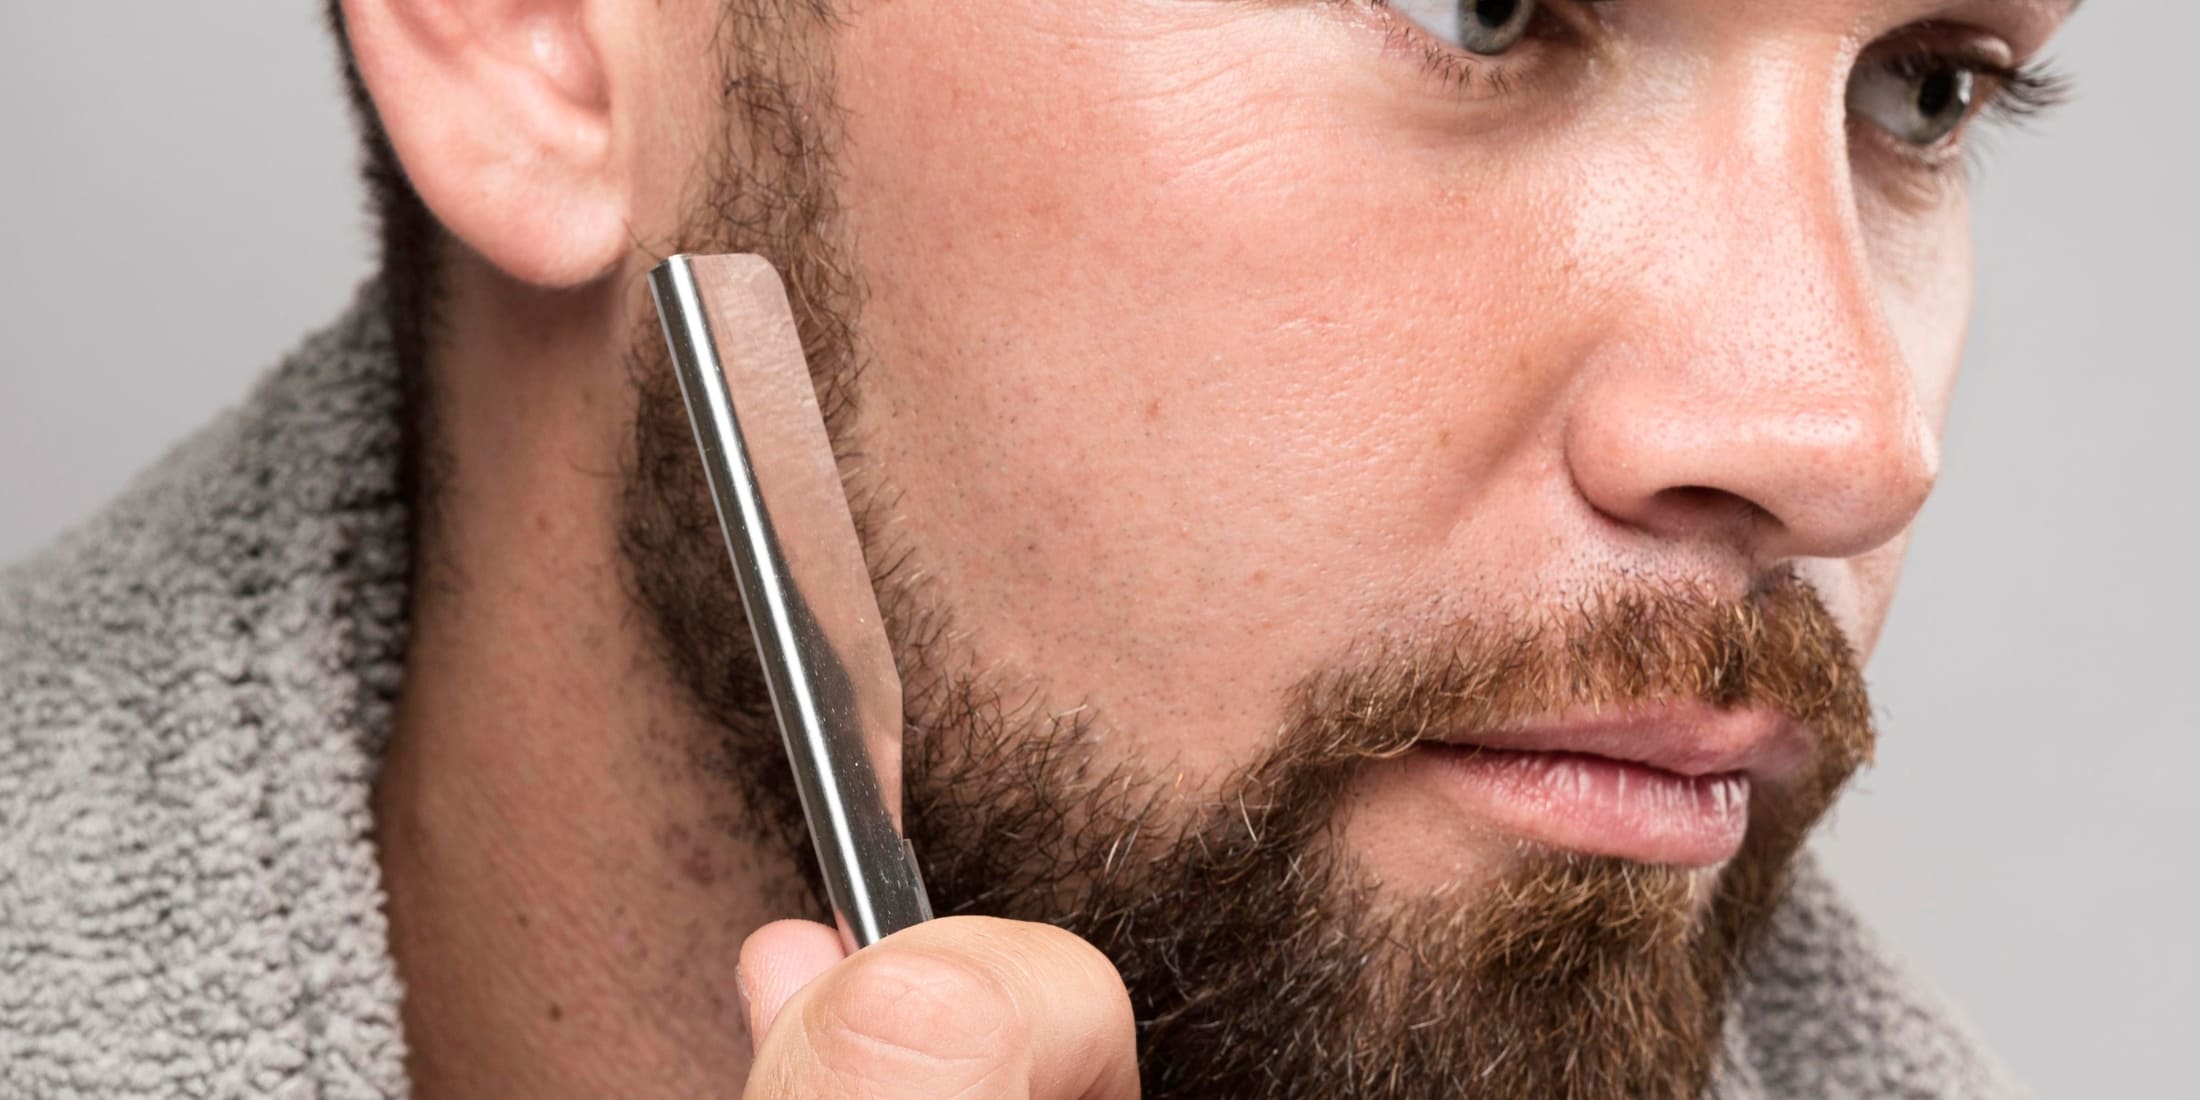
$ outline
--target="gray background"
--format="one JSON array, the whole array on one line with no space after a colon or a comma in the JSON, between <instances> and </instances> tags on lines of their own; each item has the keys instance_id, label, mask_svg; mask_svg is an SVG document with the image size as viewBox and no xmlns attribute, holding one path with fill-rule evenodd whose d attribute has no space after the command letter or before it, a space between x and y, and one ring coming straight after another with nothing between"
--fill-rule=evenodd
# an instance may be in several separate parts
<instances>
[{"instance_id":1,"label":"gray background","mask_svg":"<svg viewBox=\"0 0 2200 1100\"><path fill-rule=\"evenodd\" d=\"M2200 451L2192 328L2200 229L2194 206L2195 118L2187 52L2200 37L2200 4L2096 1L2067 31L2055 53L2083 81L2080 100L2034 131L1997 137L1977 189L1980 289L1973 347L1948 440L1944 482L1925 516L1873 677L1886 728L1880 763L1842 810L1821 848L1871 916L1969 1015L2043 1096L2200 1096L2191 1061L2200 973L2194 943L2195 721L2174 690L2196 671L2200 593L2191 559ZM0 12L0 192L0 560L16 557L91 509L174 439L227 403L301 334L338 311L369 263L348 123L314 3L8 3ZM127 305L131 324L106 319L108 304Z\"/></svg>"}]
</instances>

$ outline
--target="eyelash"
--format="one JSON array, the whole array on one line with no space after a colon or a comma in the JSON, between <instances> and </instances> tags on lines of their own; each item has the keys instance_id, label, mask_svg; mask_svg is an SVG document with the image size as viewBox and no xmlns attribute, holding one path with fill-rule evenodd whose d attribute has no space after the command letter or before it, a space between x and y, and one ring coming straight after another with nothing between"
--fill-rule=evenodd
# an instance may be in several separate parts
<instances>
[{"instance_id":1,"label":"eyelash","mask_svg":"<svg viewBox=\"0 0 2200 1100\"><path fill-rule=\"evenodd\" d=\"M1921 44L1872 63L1892 66L1901 75L1910 76L1949 66L1967 69L1994 87L1990 99L1975 110L1973 122L1985 119L2004 124L2019 124L2035 120L2068 102L2071 95L2071 80L2046 63L2035 61L2016 66L2003 65L1965 51L1948 51ZM1442 87L1455 92L1486 90L1502 98L1515 88L1517 76L1495 59L1474 57L1438 39L1391 12L1389 0L1361 0L1384 15L1393 44L1409 48L1418 55L1426 74ZM1586 32L1581 20L1568 20L1552 10L1568 0L1546 0L1525 40L1540 41ZM1618 0L1569 0L1576 8L1609 5Z\"/></svg>"},{"instance_id":2,"label":"eyelash","mask_svg":"<svg viewBox=\"0 0 2200 1100\"><path fill-rule=\"evenodd\" d=\"M1993 86L1990 98L1975 110L1974 120L1985 119L2007 124L2021 124L2035 120L2068 103L2072 92L2071 80L2048 63L2038 60L2011 67L1961 50L1937 50L1922 44L1875 61L1903 77L1918 77L1948 66L1967 70Z\"/></svg>"}]
</instances>

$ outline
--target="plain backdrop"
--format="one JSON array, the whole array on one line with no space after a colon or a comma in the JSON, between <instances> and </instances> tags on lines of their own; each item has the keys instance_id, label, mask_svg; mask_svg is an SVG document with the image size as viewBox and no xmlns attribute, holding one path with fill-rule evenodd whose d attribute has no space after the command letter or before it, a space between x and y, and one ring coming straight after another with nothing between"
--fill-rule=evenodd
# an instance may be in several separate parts
<instances>
[{"instance_id":1,"label":"plain backdrop","mask_svg":"<svg viewBox=\"0 0 2200 1100\"><path fill-rule=\"evenodd\" d=\"M2045 124L1994 138L1975 191L1980 273L1973 342L1948 439L1943 483L1922 521L1901 595L1871 673L1885 728L1880 757L1819 845L1870 916L2043 1096L2200 1097L2192 1067L2200 893L2192 887L2200 729L2181 693L2197 674L2195 550L2200 356L2194 348L2200 217L2195 215L2196 115L2187 54L2200 35L2200 5L2154 0L2093 0L2054 52L2081 83L2080 99ZM0 560L17 557L89 511L176 438L229 402L302 334L335 314L370 266L352 138L316 3L8 3L0 17Z\"/></svg>"}]
</instances>

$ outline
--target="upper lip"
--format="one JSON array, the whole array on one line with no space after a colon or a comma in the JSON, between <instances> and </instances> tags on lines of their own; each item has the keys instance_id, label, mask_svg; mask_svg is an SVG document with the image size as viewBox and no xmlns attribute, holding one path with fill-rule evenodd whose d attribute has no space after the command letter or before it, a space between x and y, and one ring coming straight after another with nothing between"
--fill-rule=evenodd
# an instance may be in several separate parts
<instances>
[{"instance_id":1,"label":"upper lip","mask_svg":"<svg viewBox=\"0 0 2200 1100\"><path fill-rule=\"evenodd\" d=\"M1706 704L1663 704L1610 710L1570 712L1500 730L1464 731L1435 738L1442 743L1509 751L1576 753L1643 765L1686 777L1741 773L1769 781L1792 775L1808 758L1813 748L1803 727L1778 710L1762 707L1721 708Z\"/></svg>"}]
</instances>

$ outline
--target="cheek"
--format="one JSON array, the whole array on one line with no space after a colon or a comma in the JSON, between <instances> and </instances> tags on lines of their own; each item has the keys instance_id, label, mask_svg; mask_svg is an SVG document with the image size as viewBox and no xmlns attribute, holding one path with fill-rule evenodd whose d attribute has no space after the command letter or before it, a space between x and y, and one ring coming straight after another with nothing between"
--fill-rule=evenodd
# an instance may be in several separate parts
<instances>
[{"instance_id":1,"label":"cheek","mask_svg":"<svg viewBox=\"0 0 2200 1100\"><path fill-rule=\"evenodd\" d=\"M1300 12L1250 16L1223 5L1083 4L1059 25L1112 25L1120 37L1045 35L1022 23L1047 3L984 19L969 5L875 7L844 44L845 209L869 291L861 326L875 367L866 379L865 446L900 496L894 532L915 546L987 656L1098 696L1123 725L1247 722L1275 709L1285 689L1428 581L1413 569L1473 506L1471 496L1528 432L1559 381L1528 366L1554 359L1526 335L1563 329L1519 302L1563 308L1563 262L1540 254L1534 183L1490 174L1479 209L1509 213L1460 216L1460 172L1425 170L1363 101L1302 74L1367 69L1358 44ZM1002 73L1055 73L1031 78L1001 95Z\"/></svg>"}]
</instances>

